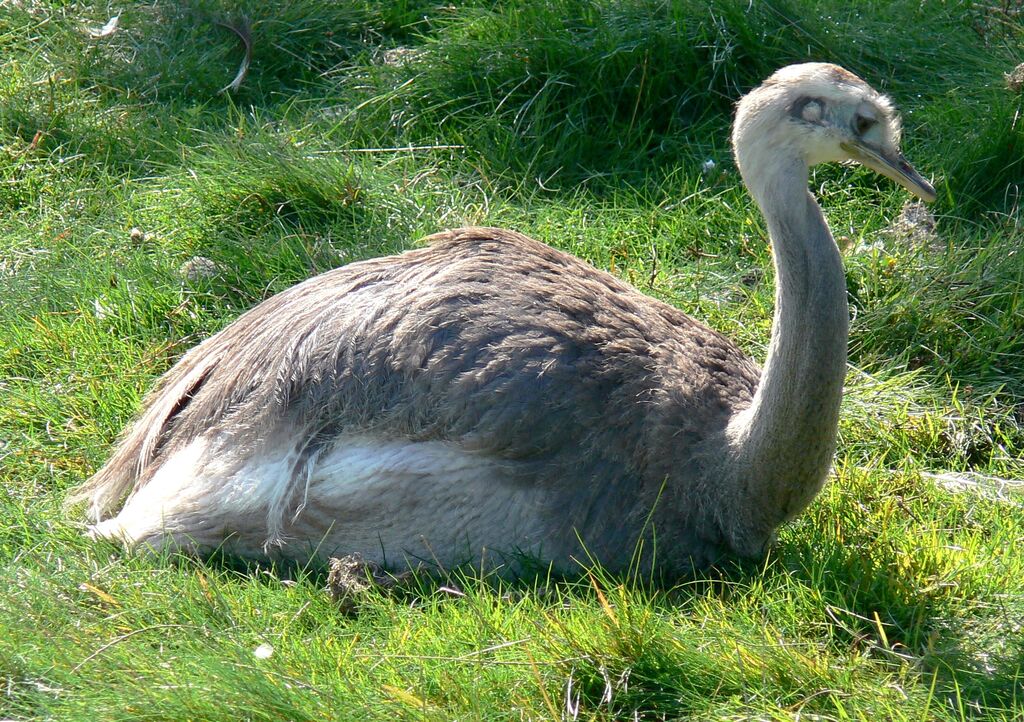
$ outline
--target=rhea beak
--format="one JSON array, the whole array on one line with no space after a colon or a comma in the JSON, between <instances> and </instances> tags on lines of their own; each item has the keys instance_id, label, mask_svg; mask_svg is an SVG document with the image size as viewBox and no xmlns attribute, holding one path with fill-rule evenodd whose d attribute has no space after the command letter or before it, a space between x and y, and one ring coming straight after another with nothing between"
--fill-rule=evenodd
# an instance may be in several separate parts
<instances>
[{"instance_id":1,"label":"rhea beak","mask_svg":"<svg viewBox=\"0 0 1024 722\"><path fill-rule=\"evenodd\" d=\"M842 149L848 153L852 159L893 180L924 201L931 202L937 198L934 187L917 172L898 151L886 151L877 149L857 140L840 143Z\"/></svg>"}]
</instances>

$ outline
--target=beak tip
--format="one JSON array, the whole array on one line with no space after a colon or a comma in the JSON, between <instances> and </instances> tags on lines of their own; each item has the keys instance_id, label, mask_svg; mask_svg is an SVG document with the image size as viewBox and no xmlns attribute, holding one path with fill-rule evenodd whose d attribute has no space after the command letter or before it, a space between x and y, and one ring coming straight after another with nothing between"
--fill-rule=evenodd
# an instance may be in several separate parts
<instances>
[{"instance_id":1,"label":"beak tip","mask_svg":"<svg viewBox=\"0 0 1024 722\"><path fill-rule=\"evenodd\" d=\"M937 194L933 185L922 177L898 150L885 151L860 142L840 143L841 148L849 154L850 159L860 163L873 170L895 181L916 197L929 204L937 199Z\"/></svg>"},{"instance_id":2,"label":"beak tip","mask_svg":"<svg viewBox=\"0 0 1024 722\"><path fill-rule=\"evenodd\" d=\"M924 181L919 187L915 189L915 194L923 201L927 203L933 203L937 198L937 194L934 186Z\"/></svg>"}]
</instances>

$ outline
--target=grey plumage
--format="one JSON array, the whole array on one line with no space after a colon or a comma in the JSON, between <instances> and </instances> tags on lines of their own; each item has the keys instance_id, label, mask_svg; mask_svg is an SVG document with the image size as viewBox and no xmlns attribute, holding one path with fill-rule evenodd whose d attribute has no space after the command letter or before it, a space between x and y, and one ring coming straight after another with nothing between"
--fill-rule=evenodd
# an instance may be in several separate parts
<instances>
[{"instance_id":1,"label":"grey plumage","mask_svg":"<svg viewBox=\"0 0 1024 722\"><path fill-rule=\"evenodd\" d=\"M89 501L98 534L154 547L170 542L204 549L230 538L241 553L267 552L303 559L317 545L321 553L356 553L392 565L404 556L433 558L444 565L479 556L485 546L498 552L527 551L564 568L588 552L611 568L623 569L643 539L644 561L672 574L711 563L725 553L757 554L778 524L804 507L820 486L831 459L845 359L845 288L825 314L786 324L801 303L835 298L843 274L826 225L806 189L806 168L789 183L806 197L770 216L781 292L792 282L779 258L811 243L816 250L794 256L806 275L809 263L835 266L825 285L778 297L775 330L786 334L775 355L806 377L822 377L804 392L782 368L759 389L759 370L727 338L582 261L515 232L492 228L464 228L431 236L425 248L354 264L317 276L267 300L191 351L167 373L107 464L71 497ZM831 353L827 367L811 371L817 333ZM181 484L154 501L140 501L154 484ZM803 414L792 425L805 438L788 438L783 413ZM856 78L849 82L864 99L874 93ZM804 405L775 408L803 393ZM193 490L182 469L203 480ZM805 235L787 246L777 235ZM348 478L345 463L360 468Z\"/></svg>"},{"instance_id":2,"label":"grey plumage","mask_svg":"<svg viewBox=\"0 0 1024 722\"><path fill-rule=\"evenodd\" d=\"M723 428L733 410L750 402L758 370L729 340L669 306L645 296L609 274L518 233L494 228L464 228L430 237L426 248L346 266L310 279L269 299L187 354L165 377L147 403L149 409L83 494L104 489L96 512L108 514L132 486L143 486L161 463L196 437L220 429L230 429L236 453L257 447L264 439L290 434L301 451L281 515L290 516L301 502L306 462L339 435L367 433L384 438L447 441L473 452L507 461L514 471L501 483L536 484L561 499L548 523L552 529L602 527L622 514L630 527L652 510L663 483L681 470L674 468L679 454L695 459L702 439ZM628 554L635 539L622 538L621 545ZM577 487L581 473L591 481L584 490Z\"/></svg>"}]
</instances>

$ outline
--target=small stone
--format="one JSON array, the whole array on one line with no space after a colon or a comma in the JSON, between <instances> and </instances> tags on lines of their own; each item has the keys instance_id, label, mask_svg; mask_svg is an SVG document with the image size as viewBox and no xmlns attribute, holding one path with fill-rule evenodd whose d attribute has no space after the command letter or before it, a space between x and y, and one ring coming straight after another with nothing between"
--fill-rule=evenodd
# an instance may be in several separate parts
<instances>
[{"instance_id":1,"label":"small stone","mask_svg":"<svg viewBox=\"0 0 1024 722\"><path fill-rule=\"evenodd\" d=\"M1024 63L1021 63L1010 72L1004 74L1007 88L1012 92L1018 93L1024 91Z\"/></svg>"},{"instance_id":2,"label":"small stone","mask_svg":"<svg viewBox=\"0 0 1024 722\"><path fill-rule=\"evenodd\" d=\"M400 67L411 63L420 53L416 49L407 47L396 47L384 51L380 58L381 65Z\"/></svg>"},{"instance_id":3,"label":"small stone","mask_svg":"<svg viewBox=\"0 0 1024 722\"><path fill-rule=\"evenodd\" d=\"M916 245L934 242L936 238L936 218L922 201L908 201L903 207L899 215L888 228L887 232L896 238L909 241Z\"/></svg>"},{"instance_id":4,"label":"small stone","mask_svg":"<svg viewBox=\"0 0 1024 722\"><path fill-rule=\"evenodd\" d=\"M99 299L94 299L93 304L95 317L101 321L113 316L113 310Z\"/></svg>"},{"instance_id":5,"label":"small stone","mask_svg":"<svg viewBox=\"0 0 1024 722\"><path fill-rule=\"evenodd\" d=\"M342 557L329 559L329 568L326 589L343 614L354 615L358 613L361 599L373 588L389 591L395 591L414 578L412 570L396 575L387 574L377 563L365 561L361 555L357 553Z\"/></svg>"},{"instance_id":6,"label":"small stone","mask_svg":"<svg viewBox=\"0 0 1024 722\"><path fill-rule=\"evenodd\" d=\"M214 278L218 275L220 270L217 264L212 260L206 257L200 256L194 256L185 262L179 269L179 274L187 281L192 282Z\"/></svg>"},{"instance_id":7,"label":"small stone","mask_svg":"<svg viewBox=\"0 0 1024 722\"><path fill-rule=\"evenodd\" d=\"M143 231L140 227L134 227L130 229L129 234L132 246L137 248L151 242L154 237L152 233Z\"/></svg>"},{"instance_id":8,"label":"small stone","mask_svg":"<svg viewBox=\"0 0 1024 722\"><path fill-rule=\"evenodd\" d=\"M372 586L378 570L377 565L371 562L366 562L358 553L338 558L330 558L329 563L329 570L327 582L327 590L332 599L336 602L343 613L352 614L358 610L358 597L366 593Z\"/></svg>"}]
</instances>

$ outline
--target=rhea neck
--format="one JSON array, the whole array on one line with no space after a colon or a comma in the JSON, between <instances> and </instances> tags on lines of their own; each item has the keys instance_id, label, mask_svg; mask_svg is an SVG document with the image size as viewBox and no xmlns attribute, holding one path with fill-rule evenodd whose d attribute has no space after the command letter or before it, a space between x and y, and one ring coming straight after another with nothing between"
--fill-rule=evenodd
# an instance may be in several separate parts
<instances>
[{"instance_id":1,"label":"rhea neck","mask_svg":"<svg viewBox=\"0 0 1024 722\"><path fill-rule=\"evenodd\" d=\"M770 343L759 386L750 407L733 418L728 428L735 455L738 492L760 501L750 506L753 517L743 521L750 529L771 528L803 509L822 485L833 457L847 356L848 316L845 279L840 255L819 206L808 190L808 164L794 148L787 152L787 144L766 142L765 134L754 140L739 134L736 140L737 160L746 184L767 221L776 275L775 304Z\"/></svg>"}]
</instances>

